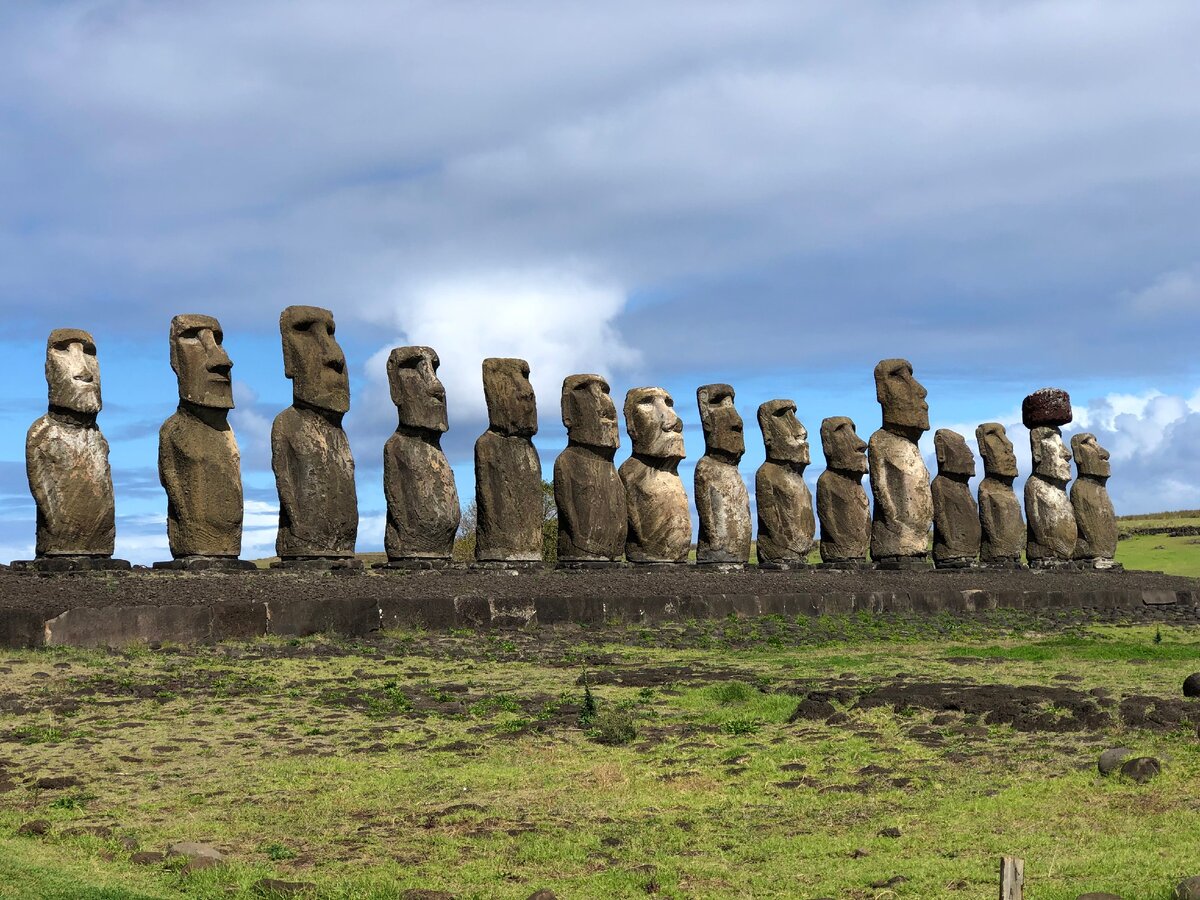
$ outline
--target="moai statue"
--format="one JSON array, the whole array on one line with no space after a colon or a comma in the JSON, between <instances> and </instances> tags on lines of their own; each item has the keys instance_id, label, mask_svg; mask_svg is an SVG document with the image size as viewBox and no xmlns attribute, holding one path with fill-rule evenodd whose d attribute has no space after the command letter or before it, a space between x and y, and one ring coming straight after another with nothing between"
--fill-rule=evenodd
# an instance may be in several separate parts
<instances>
[{"instance_id":1,"label":"moai statue","mask_svg":"<svg viewBox=\"0 0 1200 900\"><path fill-rule=\"evenodd\" d=\"M1115 511L1106 486L1111 473L1108 451L1099 445L1093 433L1078 433L1071 438L1071 447L1076 463L1077 477L1071 487L1070 496L1078 532L1078 536L1074 557L1098 569L1121 568L1113 560L1117 548L1118 532Z\"/></svg>"},{"instance_id":2,"label":"moai statue","mask_svg":"<svg viewBox=\"0 0 1200 900\"><path fill-rule=\"evenodd\" d=\"M691 545L691 522L687 495L678 473L678 465L685 457L682 422L673 409L673 398L664 390L655 386L628 390L624 404L626 427L632 446L632 455L620 467L619 474L625 490L628 519L628 530L625 547L627 561L636 565L686 564Z\"/></svg>"},{"instance_id":3,"label":"moai statue","mask_svg":"<svg viewBox=\"0 0 1200 900\"><path fill-rule=\"evenodd\" d=\"M914 378L911 364L905 359L886 359L877 364L874 373L878 401L882 406L883 424L869 439L870 481L874 498L871 553L874 562L880 569L921 568L927 566L929 532L934 517L929 474L917 444L922 433L929 429L927 391Z\"/></svg>"},{"instance_id":4,"label":"moai statue","mask_svg":"<svg viewBox=\"0 0 1200 900\"><path fill-rule=\"evenodd\" d=\"M970 491L969 481L976 473L975 459L963 436L951 430L941 428L935 432L934 440L938 471L931 484L934 514L934 536L933 557L937 569L959 569L973 567L980 551L981 527L978 507Z\"/></svg>"},{"instance_id":5,"label":"moai statue","mask_svg":"<svg viewBox=\"0 0 1200 900\"><path fill-rule=\"evenodd\" d=\"M615 408L607 381L597 374L578 374L564 378L561 399L562 420L568 435L568 446L557 458L554 467L554 493L558 516L558 564L563 567L596 568L618 566L624 553L627 530L627 512L625 491L612 460L620 442Z\"/></svg>"},{"instance_id":6,"label":"moai statue","mask_svg":"<svg viewBox=\"0 0 1200 900\"><path fill-rule=\"evenodd\" d=\"M1018 474L1014 450L1003 425L996 423L983 423L976 430L977 441L984 465L985 476L979 485L978 496L981 530L981 563L988 568L1022 568L1021 558L1026 546L1026 525L1012 485Z\"/></svg>"},{"instance_id":7,"label":"moai statue","mask_svg":"<svg viewBox=\"0 0 1200 900\"><path fill-rule=\"evenodd\" d=\"M418 569L444 568L450 561L461 515L454 474L441 447L441 437L448 429L445 389L436 374L441 362L433 348L419 346L393 348L386 362L391 398L398 410L398 426L384 446L384 490L387 506L385 545L388 561L375 568Z\"/></svg>"},{"instance_id":8,"label":"moai statue","mask_svg":"<svg viewBox=\"0 0 1200 900\"><path fill-rule=\"evenodd\" d=\"M276 546L280 567L346 569L363 567L354 555L358 518L353 456L341 422L350 405L349 383L344 355L335 338L335 327L332 312L318 307L290 306L279 317L286 376L293 381L293 405L277 415L272 427L272 463L280 501L279 528Z\"/></svg>"},{"instance_id":9,"label":"moai statue","mask_svg":"<svg viewBox=\"0 0 1200 900\"><path fill-rule=\"evenodd\" d=\"M861 482L868 470L866 453L867 445L856 433L855 423L847 417L831 417L823 420L820 432L827 467L817 480L817 508L820 525L820 548L823 569L853 569L866 567L872 528L869 501Z\"/></svg>"},{"instance_id":10,"label":"moai statue","mask_svg":"<svg viewBox=\"0 0 1200 900\"><path fill-rule=\"evenodd\" d=\"M159 439L159 476L168 498L167 529L172 561L155 563L154 569L255 569L253 562L238 559L242 545L243 499L238 444L226 417L234 405L230 373L233 364L222 345L223 332L217 319L202 315L177 315L170 324L170 362L178 381L179 409L161 427Z\"/></svg>"},{"instance_id":11,"label":"moai statue","mask_svg":"<svg viewBox=\"0 0 1200 900\"><path fill-rule=\"evenodd\" d=\"M705 452L695 467L694 486L699 525L696 564L728 568L741 568L748 562L752 536L748 491L737 466L745 451L742 419L736 408L734 390L729 384L711 384L697 388L697 399L705 442Z\"/></svg>"},{"instance_id":12,"label":"moai statue","mask_svg":"<svg viewBox=\"0 0 1200 900\"><path fill-rule=\"evenodd\" d=\"M488 358L483 361L483 381L490 426L475 443L477 534L475 554L478 563L505 569L536 568L541 565L543 550L543 502L540 461L531 439L537 432L536 398L529 377L529 365L525 360L508 358Z\"/></svg>"},{"instance_id":13,"label":"moai statue","mask_svg":"<svg viewBox=\"0 0 1200 900\"><path fill-rule=\"evenodd\" d=\"M758 419L766 451L766 460L757 470L755 483L758 524L757 555L759 568L784 570L805 567L814 542L815 524L812 496L802 474L811 460L807 431L796 415L796 405L792 400L776 399L761 404L758 409Z\"/></svg>"},{"instance_id":14,"label":"moai statue","mask_svg":"<svg viewBox=\"0 0 1200 900\"><path fill-rule=\"evenodd\" d=\"M1074 553L1078 534L1074 511L1066 491L1066 486L1071 477L1070 468L1071 455L1062 441L1060 426L1071 422L1072 414L1069 396L1063 390L1046 388L1029 395L1023 402L1023 422L1030 430L1033 471L1025 483L1024 495L1027 524L1027 543L1026 552L1031 568L1049 568L1069 565Z\"/></svg>"},{"instance_id":15,"label":"moai statue","mask_svg":"<svg viewBox=\"0 0 1200 900\"><path fill-rule=\"evenodd\" d=\"M26 439L26 461L29 486L36 504L36 560L13 562L13 568L40 571L69 571L95 569L129 569L129 561L114 559L115 511L108 444L95 421L102 406L99 371L95 344L90 333L75 329L55 329L48 337L45 368L48 391L48 412L31 425Z\"/></svg>"}]
</instances>

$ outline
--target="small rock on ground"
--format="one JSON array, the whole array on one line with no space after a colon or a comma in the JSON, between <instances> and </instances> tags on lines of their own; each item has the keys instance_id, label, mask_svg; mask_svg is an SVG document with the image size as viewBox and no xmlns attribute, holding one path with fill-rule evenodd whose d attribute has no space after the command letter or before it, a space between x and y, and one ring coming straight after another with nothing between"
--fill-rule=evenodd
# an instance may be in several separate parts
<instances>
[{"instance_id":1,"label":"small rock on ground","mask_svg":"<svg viewBox=\"0 0 1200 900\"><path fill-rule=\"evenodd\" d=\"M194 862L200 859L208 859L218 863L224 861L224 855L212 845L203 843L186 841L172 844L168 847L168 856L183 856Z\"/></svg>"},{"instance_id":2,"label":"small rock on ground","mask_svg":"<svg viewBox=\"0 0 1200 900\"><path fill-rule=\"evenodd\" d=\"M400 894L400 900L454 900L453 895L447 892L432 889L416 888L406 890Z\"/></svg>"},{"instance_id":3,"label":"small rock on ground","mask_svg":"<svg viewBox=\"0 0 1200 900\"><path fill-rule=\"evenodd\" d=\"M34 783L35 788L43 790L59 790L79 786L83 783L77 776L48 776L37 779Z\"/></svg>"},{"instance_id":4,"label":"small rock on ground","mask_svg":"<svg viewBox=\"0 0 1200 900\"><path fill-rule=\"evenodd\" d=\"M1188 676L1183 683L1183 693L1185 697L1195 698L1200 696L1200 672L1196 672Z\"/></svg>"},{"instance_id":5,"label":"small rock on ground","mask_svg":"<svg viewBox=\"0 0 1200 900\"><path fill-rule=\"evenodd\" d=\"M41 836L47 834L50 828L50 823L46 820L32 820L21 825L17 830L17 835L32 836Z\"/></svg>"},{"instance_id":6,"label":"small rock on ground","mask_svg":"<svg viewBox=\"0 0 1200 900\"><path fill-rule=\"evenodd\" d=\"M540 889L531 894L526 900L557 900L556 894L552 891L547 889Z\"/></svg>"},{"instance_id":7,"label":"small rock on ground","mask_svg":"<svg viewBox=\"0 0 1200 900\"><path fill-rule=\"evenodd\" d=\"M1200 875L1190 877L1182 881L1176 886L1175 895L1176 900L1200 900Z\"/></svg>"},{"instance_id":8,"label":"small rock on ground","mask_svg":"<svg viewBox=\"0 0 1200 900\"><path fill-rule=\"evenodd\" d=\"M1161 773L1161 763L1153 757L1136 757L1123 763L1120 770L1121 774L1137 783L1142 784L1149 782Z\"/></svg>"},{"instance_id":9,"label":"small rock on ground","mask_svg":"<svg viewBox=\"0 0 1200 900\"><path fill-rule=\"evenodd\" d=\"M1100 755L1097 766L1101 775L1106 776L1117 770L1124 761L1135 752L1129 747L1117 747L1105 750Z\"/></svg>"},{"instance_id":10,"label":"small rock on ground","mask_svg":"<svg viewBox=\"0 0 1200 900\"><path fill-rule=\"evenodd\" d=\"M901 830L895 827L891 827L880 830L877 835L881 837L896 838L901 837Z\"/></svg>"},{"instance_id":11,"label":"small rock on ground","mask_svg":"<svg viewBox=\"0 0 1200 900\"><path fill-rule=\"evenodd\" d=\"M166 854L161 852L144 851L133 853L130 857L130 861L139 865L156 865L165 862Z\"/></svg>"},{"instance_id":12,"label":"small rock on ground","mask_svg":"<svg viewBox=\"0 0 1200 900\"><path fill-rule=\"evenodd\" d=\"M1090 892L1078 895L1077 900L1122 900L1121 896L1106 892Z\"/></svg>"},{"instance_id":13,"label":"small rock on ground","mask_svg":"<svg viewBox=\"0 0 1200 900\"><path fill-rule=\"evenodd\" d=\"M881 879L870 883L870 887L878 889L883 888L892 888L907 882L910 879L901 875L897 875L887 879Z\"/></svg>"},{"instance_id":14,"label":"small rock on ground","mask_svg":"<svg viewBox=\"0 0 1200 900\"><path fill-rule=\"evenodd\" d=\"M316 890L316 885L308 882L293 882L272 878L263 878L254 883L255 891L268 898L299 896Z\"/></svg>"}]
</instances>

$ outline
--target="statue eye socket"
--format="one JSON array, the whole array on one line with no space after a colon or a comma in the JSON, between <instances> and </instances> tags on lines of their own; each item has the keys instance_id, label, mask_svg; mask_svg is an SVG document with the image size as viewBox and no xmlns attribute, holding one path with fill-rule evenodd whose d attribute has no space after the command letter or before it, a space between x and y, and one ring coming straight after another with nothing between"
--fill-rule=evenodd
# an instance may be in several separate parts
<instances>
[{"instance_id":1,"label":"statue eye socket","mask_svg":"<svg viewBox=\"0 0 1200 900\"><path fill-rule=\"evenodd\" d=\"M301 332L308 332L315 323L312 321L298 321L292 325L294 331Z\"/></svg>"},{"instance_id":2,"label":"statue eye socket","mask_svg":"<svg viewBox=\"0 0 1200 900\"><path fill-rule=\"evenodd\" d=\"M668 397L664 401L666 406L670 408L674 407L673 399Z\"/></svg>"}]
</instances>

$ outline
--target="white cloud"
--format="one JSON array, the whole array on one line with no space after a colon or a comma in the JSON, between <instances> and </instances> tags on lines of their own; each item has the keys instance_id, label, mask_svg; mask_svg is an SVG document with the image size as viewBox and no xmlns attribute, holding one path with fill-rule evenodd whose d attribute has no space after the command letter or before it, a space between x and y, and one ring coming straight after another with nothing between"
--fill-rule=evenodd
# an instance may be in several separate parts
<instances>
[{"instance_id":1,"label":"white cloud","mask_svg":"<svg viewBox=\"0 0 1200 900\"><path fill-rule=\"evenodd\" d=\"M1132 295L1129 301L1131 308L1136 312L1147 314L1154 314L1179 311L1188 312L1200 312L1200 267L1195 266L1169 271L1156 278L1153 283Z\"/></svg>"},{"instance_id":2,"label":"white cloud","mask_svg":"<svg viewBox=\"0 0 1200 900\"><path fill-rule=\"evenodd\" d=\"M445 386L451 423L486 421L480 362L486 357L511 356L528 360L542 423L557 419L562 379L572 373L595 372L610 377L637 364L639 355L628 346L613 324L625 305L625 295L618 287L573 271L534 269L483 273L432 282L416 289L398 303L393 319L399 331L396 340L381 348L367 363L372 396L367 403L372 410L382 410L390 423L395 415L387 398L386 359L393 345L413 344L433 346L441 358L440 378Z\"/></svg>"}]
</instances>

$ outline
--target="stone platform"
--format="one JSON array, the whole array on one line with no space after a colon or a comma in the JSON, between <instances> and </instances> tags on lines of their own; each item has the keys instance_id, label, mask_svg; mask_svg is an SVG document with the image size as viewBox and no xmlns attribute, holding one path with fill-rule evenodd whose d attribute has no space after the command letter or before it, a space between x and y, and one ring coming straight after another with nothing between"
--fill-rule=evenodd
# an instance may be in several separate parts
<instances>
[{"instance_id":1,"label":"stone platform","mask_svg":"<svg viewBox=\"0 0 1200 900\"><path fill-rule=\"evenodd\" d=\"M766 571L714 572L674 566L670 571L536 571L514 578L488 572L389 571L385 570L213 572L149 571L86 573L48 576L0 570L0 647L31 647L53 645L118 647L141 642L209 642L271 635L302 636L326 631L359 636L398 626L495 628L563 624L638 623L737 616L890 613L968 614L994 609L1144 609L1149 606L1194 610L1200 602L1200 581L1145 572L920 571Z\"/></svg>"}]
</instances>

